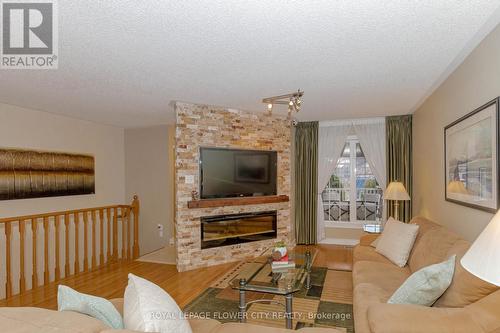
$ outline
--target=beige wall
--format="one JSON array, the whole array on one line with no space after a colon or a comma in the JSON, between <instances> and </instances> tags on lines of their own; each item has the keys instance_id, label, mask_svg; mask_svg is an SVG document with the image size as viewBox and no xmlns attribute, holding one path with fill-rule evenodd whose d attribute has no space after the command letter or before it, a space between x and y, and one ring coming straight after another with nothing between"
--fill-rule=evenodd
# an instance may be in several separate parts
<instances>
[{"instance_id":1,"label":"beige wall","mask_svg":"<svg viewBox=\"0 0 500 333\"><path fill-rule=\"evenodd\" d=\"M360 228L341 228L329 227L325 227L325 234L326 238L335 239L335 240L340 242L347 241L359 240L363 233L363 230Z\"/></svg>"},{"instance_id":2,"label":"beige wall","mask_svg":"<svg viewBox=\"0 0 500 333\"><path fill-rule=\"evenodd\" d=\"M87 195L0 201L0 216L2 217L71 209L90 207L128 202L130 198L125 198L124 170L124 133L123 129L51 114L8 105L0 104L0 147L24 148L90 154L95 156L95 174L96 191L95 195Z\"/></svg>"},{"instance_id":3,"label":"beige wall","mask_svg":"<svg viewBox=\"0 0 500 333\"><path fill-rule=\"evenodd\" d=\"M129 129L125 130L125 137L126 175L125 179L127 196L139 195L141 202L139 238L140 236L141 254L149 253L167 245L173 234L173 162L171 156L173 152L173 139L174 127L165 125L145 128ZM160 237L157 227L158 223L164 226L163 237Z\"/></svg>"},{"instance_id":4,"label":"beige wall","mask_svg":"<svg viewBox=\"0 0 500 333\"><path fill-rule=\"evenodd\" d=\"M493 215L491 214L444 201L444 145L443 132L445 126L487 102L500 95L500 25L490 34L414 114L414 214L422 215L448 227L469 240L474 240L487 224Z\"/></svg>"},{"instance_id":5,"label":"beige wall","mask_svg":"<svg viewBox=\"0 0 500 333\"><path fill-rule=\"evenodd\" d=\"M17 200L0 201L0 217L6 217L101 206L131 202L132 197L125 197L124 129L113 127L8 105L0 104L0 147L22 148L90 154L95 157L95 171L96 193L92 195L85 195ZM12 234L12 273L13 289L16 294L19 288L19 233L17 225L13 225ZM26 236L25 260L27 288L31 287L32 262L31 257L31 228L27 229ZM3 226L0 226L0 285L5 286L5 237ZM49 263L50 279L54 280L55 252L53 246L49 251ZM74 263L74 226L70 223L70 262ZM43 254L43 229L38 222L38 253ZM39 254L38 267L38 280L43 282L43 261ZM80 270L83 264L83 231L80 235ZM49 236L49 244L54 244L54 228L51 224ZM65 252L61 251L61 266L65 261ZM0 298L5 297L5 288L0 288ZM61 233L61 244L64 244L63 233Z\"/></svg>"}]
</instances>

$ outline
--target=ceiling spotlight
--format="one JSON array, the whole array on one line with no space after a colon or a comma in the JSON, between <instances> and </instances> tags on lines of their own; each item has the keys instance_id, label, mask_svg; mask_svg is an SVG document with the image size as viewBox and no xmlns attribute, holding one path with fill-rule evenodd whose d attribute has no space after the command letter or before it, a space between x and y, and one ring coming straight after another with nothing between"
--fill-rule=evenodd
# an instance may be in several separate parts
<instances>
[{"instance_id":1,"label":"ceiling spotlight","mask_svg":"<svg viewBox=\"0 0 500 333\"><path fill-rule=\"evenodd\" d=\"M271 104L270 102L267 106L268 111L270 115L272 114L273 106L272 102Z\"/></svg>"},{"instance_id":2,"label":"ceiling spotlight","mask_svg":"<svg viewBox=\"0 0 500 333\"><path fill-rule=\"evenodd\" d=\"M301 107L301 102L300 97L295 97L290 101L292 102L290 102L293 107L296 112L299 112Z\"/></svg>"},{"instance_id":3,"label":"ceiling spotlight","mask_svg":"<svg viewBox=\"0 0 500 333\"><path fill-rule=\"evenodd\" d=\"M300 109L301 105L301 101L300 97L296 97L295 100L295 104L298 109Z\"/></svg>"}]
</instances>

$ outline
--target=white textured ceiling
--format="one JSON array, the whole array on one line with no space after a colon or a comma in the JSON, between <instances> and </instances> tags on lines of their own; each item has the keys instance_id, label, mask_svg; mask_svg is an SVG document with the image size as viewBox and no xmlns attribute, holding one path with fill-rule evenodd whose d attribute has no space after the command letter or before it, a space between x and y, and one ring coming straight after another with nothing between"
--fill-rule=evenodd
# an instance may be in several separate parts
<instances>
[{"instance_id":1,"label":"white textured ceiling","mask_svg":"<svg viewBox=\"0 0 500 333\"><path fill-rule=\"evenodd\" d=\"M59 69L51 71L0 71L0 102L126 127L145 126L173 121L172 99L228 106L255 111L265 110L261 98L301 89L305 91L303 110L298 117L303 120L325 120L409 113L423 100L450 71L497 23L500 0L459 1L455 0L363 0L289 1L277 0L253 1L133 0L79 1L59 0L60 44Z\"/></svg>"}]
</instances>

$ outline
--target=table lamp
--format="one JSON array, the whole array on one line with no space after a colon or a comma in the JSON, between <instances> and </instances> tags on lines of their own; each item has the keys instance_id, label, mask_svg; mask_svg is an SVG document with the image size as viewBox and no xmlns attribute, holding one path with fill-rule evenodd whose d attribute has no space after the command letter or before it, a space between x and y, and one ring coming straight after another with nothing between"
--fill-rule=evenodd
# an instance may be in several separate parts
<instances>
[{"instance_id":1,"label":"table lamp","mask_svg":"<svg viewBox=\"0 0 500 333\"><path fill-rule=\"evenodd\" d=\"M500 212L499 210L488 225L479 236L461 260L461 263L464 268L472 274L485 281L500 287Z\"/></svg>"},{"instance_id":2,"label":"table lamp","mask_svg":"<svg viewBox=\"0 0 500 333\"><path fill-rule=\"evenodd\" d=\"M398 211L399 205L399 201L409 201L410 197L407 192L404 186L401 182L394 181L389 184L384 193L384 194L383 198L386 200L395 201L394 205L395 209L395 214L394 218L399 221Z\"/></svg>"}]
</instances>

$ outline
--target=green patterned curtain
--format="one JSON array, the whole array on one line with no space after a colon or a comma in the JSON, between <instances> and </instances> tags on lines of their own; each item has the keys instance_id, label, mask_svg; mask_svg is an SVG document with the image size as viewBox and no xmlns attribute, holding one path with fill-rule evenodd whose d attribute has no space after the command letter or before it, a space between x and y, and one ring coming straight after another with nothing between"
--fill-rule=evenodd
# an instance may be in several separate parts
<instances>
[{"instance_id":1,"label":"green patterned curtain","mask_svg":"<svg viewBox=\"0 0 500 333\"><path fill-rule=\"evenodd\" d=\"M294 175L295 183L295 232L297 244L315 244L317 240L317 179L318 157L318 122L299 122L296 128L295 135L295 162L295 171Z\"/></svg>"},{"instance_id":2,"label":"green patterned curtain","mask_svg":"<svg viewBox=\"0 0 500 333\"><path fill-rule=\"evenodd\" d=\"M387 176L388 183L392 181L399 181L403 183L410 197L412 197L412 115L404 115L402 116L391 116L386 118ZM412 216L412 201L401 201L399 204L399 211L398 213L400 221L409 222ZM394 201L387 201L387 208L388 216L394 216Z\"/></svg>"}]
</instances>

